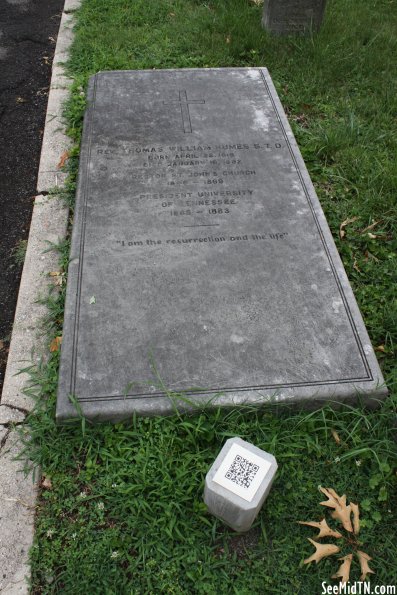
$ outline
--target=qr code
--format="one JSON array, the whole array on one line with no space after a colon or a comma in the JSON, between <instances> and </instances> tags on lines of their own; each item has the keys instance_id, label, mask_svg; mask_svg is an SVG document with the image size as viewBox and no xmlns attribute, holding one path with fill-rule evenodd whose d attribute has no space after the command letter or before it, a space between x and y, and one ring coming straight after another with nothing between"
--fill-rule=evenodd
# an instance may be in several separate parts
<instances>
[{"instance_id":1,"label":"qr code","mask_svg":"<svg viewBox=\"0 0 397 595\"><path fill-rule=\"evenodd\" d=\"M236 455L230 467L226 473L225 477L233 482L239 486L246 488L249 488L253 480L259 469L259 466L251 462L240 455Z\"/></svg>"}]
</instances>

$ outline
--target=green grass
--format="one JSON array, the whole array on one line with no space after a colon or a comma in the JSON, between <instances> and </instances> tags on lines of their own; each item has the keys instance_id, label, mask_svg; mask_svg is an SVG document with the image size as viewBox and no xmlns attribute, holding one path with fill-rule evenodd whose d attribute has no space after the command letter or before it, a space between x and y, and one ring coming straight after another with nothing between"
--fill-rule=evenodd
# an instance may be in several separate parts
<instances>
[{"instance_id":1,"label":"green grass","mask_svg":"<svg viewBox=\"0 0 397 595\"><path fill-rule=\"evenodd\" d=\"M395 526L396 520L396 382L395 347L397 338L396 275L396 214L397 166L396 161L397 1L385 0L329 0L324 25L319 35L306 38L270 38L260 27L261 8L246 0L85 0L81 8L69 68L76 82L67 109L69 132L76 144L68 166L71 174L66 198L72 206L88 77L99 70L118 69L267 65L290 120L339 249L392 394L383 406L373 413L361 407L309 412L240 410L200 412L193 416L145 419L136 417L128 424L57 428L54 419L59 353L53 353L45 366L31 370L37 407L29 419L32 439L27 447L33 461L53 483L51 489L42 489L36 519L36 536L32 554L32 593L219 593L245 595L256 593L304 594L321 593L321 581L327 581L339 566L336 557L308 567L301 563L314 550L307 540L315 531L297 524L296 520L319 520L324 512L317 485L330 486L361 504L364 522L360 539L363 549L374 558L372 584L397 583ZM236 536L207 513L201 499L205 474L226 438L236 434L275 454L279 463L279 473L268 500L247 537ZM50 314L46 322L50 340L62 332L64 290L49 297ZM343 240L338 237L340 223L354 217ZM68 244L60 246L64 271L67 267ZM339 445L333 440L332 429L342 438ZM352 579L359 579L357 564L352 571Z\"/></svg>"},{"instance_id":2,"label":"green grass","mask_svg":"<svg viewBox=\"0 0 397 595\"><path fill-rule=\"evenodd\" d=\"M15 264L19 267L23 265L24 264L27 248L28 241L22 239L17 242L17 243L15 247L12 251L12 258Z\"/></svg>"},{"instance_id":3,"label":"green grass","mask_svg":"<svg viewBox=\"0 0 397 595\"><path fill-rule=\"evenodd\" d=\"M337 559L324 561L317 567L303 567L302 562L313 550L306 538L315 534L314 530L296 524L296 520L320 520L323 513L318 485L332 486L362 504L364 527L360 535L361 548L374 558L375 583L384 584L396 581L395 556L395 474L396 454L395 431L390 422L396 411L390 403L372 416L359 409L344 408L337 413L328 408L313 414L284 415L250 409L229 412L201 413L192 417L134 418L131 425L86 427L84 437L79 430L56 428L52 410L32 419L35 458L52 482L52 489L43 489L39 504L35 543L32 553L34 592L101 593L315 593L338 568ZM238 435L275 454L279 465L278 476L265 506L247 537L238 537L208 514L202 501L204 477L225 438ZM337 430L342 442L339 447L332 438L331 429ZM356 565L351 576L358 580L359 573Z\"/></svg>"}]
</instances>

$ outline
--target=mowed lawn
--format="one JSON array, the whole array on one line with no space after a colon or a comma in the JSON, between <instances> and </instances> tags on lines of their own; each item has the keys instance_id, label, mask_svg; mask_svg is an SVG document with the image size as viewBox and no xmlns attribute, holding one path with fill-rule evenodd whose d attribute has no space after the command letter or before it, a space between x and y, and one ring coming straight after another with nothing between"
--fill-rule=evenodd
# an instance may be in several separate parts
<instances>
[{"instance_id":1,"label":"mowed lawn","mask_svg":"<svg viewBox=\"0 0 397 595\"><path fill-rule=\"evenodd\" d=\"M44 480L37 510L35 543L31 553L33 593L163 594L321 594L323 581L334 585L340 558L358 548L371 556L371 585L397 584L396 497L397 448L395 347L397 338L396 278L397 105L397 0L329 0L322 32L309 37L272 38L260 26L262 6L248 0L84 0L77 16L76 36L68 68L76 83L65 113L70 134L75 143L68 165L70 176L65 199L73 206L87 78L99 70L240 66L267 66L295 133L341 255L391 393L386 402L373 412L362 406L307 412L246 408L230 411L199 411L194 415L151 419L135 417L127 424L93 426L83 420L75 427L56 427L54 418L59 352L53 351L47 364L31 371L37 407L29 419L30 433L26 451L42 469ZM236 535L207 513L202 497L205 474L227 437L238 435L275 455L280 468L270 496L249 534ZM331 487L360 506L362 520L358 546L343 540L340 553L313 565L302 564L315 550L306 538L315 536L317 531L296 521L319 521L328 512L318 503L326 498L318 491L319 486ZM65 286L48 297L50 314L46 322L49 342L61 335ZM60 271L67 271L68 244L60 246ZM360 578L360 567L355 556L350 579Z\"/></svg>"}]
</instances>

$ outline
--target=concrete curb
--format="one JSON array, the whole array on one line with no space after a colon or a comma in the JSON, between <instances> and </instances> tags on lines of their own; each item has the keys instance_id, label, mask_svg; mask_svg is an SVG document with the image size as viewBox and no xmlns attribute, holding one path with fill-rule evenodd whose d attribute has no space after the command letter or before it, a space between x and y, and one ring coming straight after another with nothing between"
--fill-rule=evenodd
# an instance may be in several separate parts
<instances>
[{"instance_id":1,"label":"concrete curb","mask_svg":"<svg viewBox=\"0 0 397 595\"><path fill-rule=\"evenodd\" d=\"M28 581L30 574L28 554L33 541L34 529L34 517L38 488L31 475L22 474L23 462L15 460L23 448L13 425L23 423L26 415L33 408L33 401L23 392L28 386L29 375L19 372L46 355L45 337L40 332L41 322L46 313L46 307L36 302L40 297L48 294L49 272L57 268L58 258L56 253L49 249L51 243L57 243L66 236L68 211L58 196L42 196L57 187L62 188L66 175L57 169L61 155L70 147L70 140L65 133L62 118L63 103L68 97L71 80L65 76L62 64L67 60L69 49L73 40L73 12L80 7L81 0L65 0L52 69L52 74L38 177L37 194L34 205L26 255L22 275L2 394L0 401L0 593L8 595L26 595L29 591Z\"/></svg>"}]
</instances>

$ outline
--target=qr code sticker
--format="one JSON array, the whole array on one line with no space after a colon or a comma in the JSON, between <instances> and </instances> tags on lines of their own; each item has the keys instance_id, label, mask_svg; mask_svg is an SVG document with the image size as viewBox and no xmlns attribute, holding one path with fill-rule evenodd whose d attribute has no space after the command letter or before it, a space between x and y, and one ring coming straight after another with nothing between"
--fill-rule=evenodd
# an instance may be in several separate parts
<instances>
[{"instance_id":1,"label":"qr code sticker","mask_svg":"<svg viewBox=\"0 0 397 595\"><path fill-rule=\"evenodd\" d=\"M252 482L259 469L259 466L251 462L245 458L240 455L236 455L230 467L226 473L225 477L233 482L239 486L243 487L248 489Z\"/></svg>"}]
</instances>

